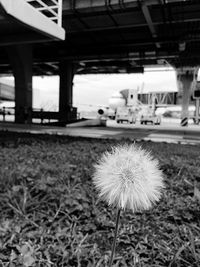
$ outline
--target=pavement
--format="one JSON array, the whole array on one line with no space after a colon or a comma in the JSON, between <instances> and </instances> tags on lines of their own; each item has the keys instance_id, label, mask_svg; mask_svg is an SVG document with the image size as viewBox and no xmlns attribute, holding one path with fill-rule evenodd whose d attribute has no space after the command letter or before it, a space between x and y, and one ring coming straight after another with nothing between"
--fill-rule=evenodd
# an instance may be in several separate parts
<instances>
[{"instance_id":1,"label":"pavement","mask_svg":"<svg viewBox=\"0 0 200 267\"><path fill-rule=\"evenodd\" d=\"M124 123L125 124L118 124L114 121L108 120L105 126L101 126L97 127L91 126L79 127L81 126L70 127L70 125L64 127L60 127L35 124L17 124L5 122L0 122L0 130L14 132L22 132L36 134L44 134L57 135L74 136L94 138L115 139L129 139L138 141L143 140L148 141L161 142L174 143L185 144L200 145L200 125L196 125L192 124L187 127L183 127L179 126L179 122L171 121L166 121L162 122L162 125L155 126L149 125L141 125L137 122L136 124L132 125Z\"/></svg>"}]
</instances>

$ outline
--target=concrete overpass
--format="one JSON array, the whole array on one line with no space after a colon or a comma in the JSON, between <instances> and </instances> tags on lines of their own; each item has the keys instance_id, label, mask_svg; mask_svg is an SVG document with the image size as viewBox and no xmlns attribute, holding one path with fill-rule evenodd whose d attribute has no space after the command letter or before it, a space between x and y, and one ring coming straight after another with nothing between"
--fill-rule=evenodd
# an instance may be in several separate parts
<instances>
[{"instance_id":1,"label":"concrete overpass","mask_svg":"<svg viewBox=\"0 0 200 267\"><path fill-rule=\"evenodd\" d=\"M188 109L190 89L192 85L197 77L197 69L200 64L200 2L196 0L95 0L64 0L63 3L62 15L63 19L62 25L66 32L66 39L63 41L55 41L52 39L36 38L30 30L21 33L20 38L15 38L18 27L15 24L14 32L7 32L8 27L1 23L0 26L0 33L4 41L0 42L0 73L4 74L11 73L14 65L13 58L17 62L21 61L21 65L14 68L18 70L30 68L34 75L51 75L56 74L60 75L60 101L59 103L60 121L69 121L73 103L72 104L73 94L72 83L74 74L97 73L126 73L143 72L143 67L148 65L166 65L170 64L177 69L177 77L179 82L180 88L183 92L183 108L182 117L187 119L188 113ZM31 82L29 81L28 86L24 86L23 93L21 88L19 91L18 103L21 96L27 94L24 92L30 92L29 99L31 92ZM23 100L23 106L30 106L31 100ZM20 76L14 71L15 78ZM23 73L26 77L31 76L25 72ZM23 0L26 2L38 2L36 1ZM31 43L32 51L30 48Z\"/></svg>"}]
</instances>

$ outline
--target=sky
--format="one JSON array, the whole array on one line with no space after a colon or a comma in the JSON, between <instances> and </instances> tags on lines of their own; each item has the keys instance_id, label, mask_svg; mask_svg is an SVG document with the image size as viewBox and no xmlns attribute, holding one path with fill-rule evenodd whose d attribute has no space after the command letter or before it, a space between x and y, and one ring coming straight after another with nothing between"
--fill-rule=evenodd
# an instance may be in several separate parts
<instances>
[{"instance_id":1,"label":"sky","mask_svg":"<svg viewBox=\"0 0 200 267\"><path fill-rule=\"evenodd\" d=\"M144 74L119 74L75 75L73 89L73 106L78 107L78 111L89 110L97 110L99 107L108 106L109 98L115 93L125 89L137 89L144 92L157 91L177 91L177 87L175 71L171 68L166 69L162 71L155 69L145 69ZM59 76L45 76L43 77L33 77L33 108L42 108L46 110L58 111L59 91ZM12 76L8 78L1 78L0 81L12 84L15 82Z\"/></svg>"},{"instance_id":2,"label":"sky","mask_svg":"<svg viewBox=\"0 0 200 267\"><path fill-rule=\"evenodd\" d=\"M144 74L115 74L81 75L75 75L74 79L73 94L73 105L77 107L80 110L94 110L101 106L108 106L108 101L111 96L115 93L120 91L124 89L137 89L141 90L143 87L143 92L156 91L177 91L176 77L175 73L172 68L165 71L155 71L157 70L145 71ZM57 110L58 106L59 78L57 75L52 77L34 77L33 80L33 107L38 108L42 107L45 109Z\"/></svg>"}]
</instances>

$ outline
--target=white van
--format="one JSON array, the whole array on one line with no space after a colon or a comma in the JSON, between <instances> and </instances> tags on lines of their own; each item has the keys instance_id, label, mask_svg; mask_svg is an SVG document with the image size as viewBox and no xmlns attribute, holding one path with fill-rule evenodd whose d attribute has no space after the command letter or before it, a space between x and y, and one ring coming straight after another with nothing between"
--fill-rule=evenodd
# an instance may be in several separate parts
<instances>
[{"instance_id":1,"label":"white van","mask_svg":"<svg viewBox=\"0 0 200 267\"><path fill-rule=\"evenodd\" d=\"M150 107L146 107L145 109L144 107L140 114L140 122L141 124L145 124L150 123L154 125L160 125L161 123L161 115L156 115L152 108Z\"/></svg>"},{"instance_id":2,"label":"white van","mask_svg":"<svg viewBox=\"0 0 200 267\"><path fill-rule=\"evenodd\" d=\"M116 116L116 122L119 123L123 123L125 121L132 124L132 123L136 123L136 112L135 112L129 107L119 107L118 109L117 107Z\"/></svg>"}]
</instances>

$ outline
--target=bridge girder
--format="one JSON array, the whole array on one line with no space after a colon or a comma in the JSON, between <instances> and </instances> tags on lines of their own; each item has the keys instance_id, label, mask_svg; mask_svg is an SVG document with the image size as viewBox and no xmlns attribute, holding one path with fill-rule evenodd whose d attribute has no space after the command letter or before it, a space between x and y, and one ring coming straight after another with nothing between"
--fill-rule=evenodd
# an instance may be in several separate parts
<instances>
[{"instance_id":1,"label":"bridge girder","mask_svg":"<svg viewBox=\"0 0 200 267\"><path fill-rule=\"evenodd\" d=\"M57 74L60 60L70 60L78 65L79 74L83 73L107 73L134 72L147 65L158 64L163 60L176 67L189 66L198 66L200 63L200 2L196 1L170 0L166 1L162 0L145 0L141 1L125 0L108 0L104 1L94 0L63 0L63 26L66 31L66 40L56 42L36 43L33 47L33 70L35 75L48 75ZM0 42L0 73L10 73L10 67L8 58L5 54L5 47ZM31 40L27 32L28 43ZM109 61L110 67L107 66ZM51 67L53 65L57 67Z\"/></svg>"}]
</instances>

